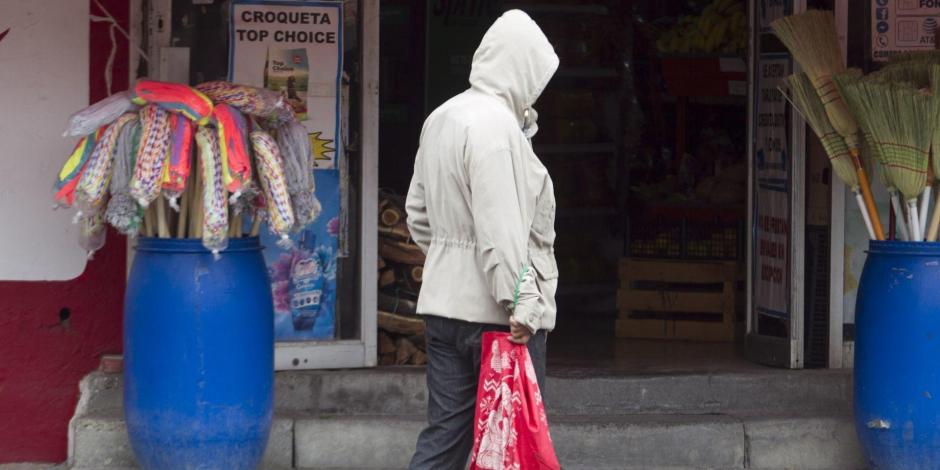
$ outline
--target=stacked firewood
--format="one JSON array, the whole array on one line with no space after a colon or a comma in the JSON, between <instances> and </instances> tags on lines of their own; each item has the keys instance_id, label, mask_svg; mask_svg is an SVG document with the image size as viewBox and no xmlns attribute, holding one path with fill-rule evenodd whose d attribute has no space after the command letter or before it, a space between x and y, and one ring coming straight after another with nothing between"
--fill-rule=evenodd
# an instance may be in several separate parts
<instances>
[{"instance_id":1,"label":"stacked firewood","mask_svg":"<svg viewBox=\"0 0 940 470\"><path fill-rule=\"evenodd\" d=\"M418 293L421 288L425 256L411 238L405 219L404 202L396 195L382 193L379 206L378 315L380 365L424 365L427 361L423 320L416 315Z\"/></svg>"}]
</instances>

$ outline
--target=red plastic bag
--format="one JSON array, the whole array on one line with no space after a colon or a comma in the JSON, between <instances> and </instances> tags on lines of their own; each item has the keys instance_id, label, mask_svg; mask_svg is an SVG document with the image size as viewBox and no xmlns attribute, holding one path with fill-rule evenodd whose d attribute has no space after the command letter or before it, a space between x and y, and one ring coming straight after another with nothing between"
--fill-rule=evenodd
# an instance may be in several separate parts
<instances>
[{"instance_id":1,"label":"red plastic bag","mask_svg":"<svg viewBox=\"0 0 940 470\"><path fill-rule=\"evenodd\" d=\"M553 448L547 419L532 362L526 346L512 343L507 333L485 333L483 337L483 349L475 419L473 452L471 458L470 470L527 470L540 469L560 470L560 465Z\"/></svg>"}]
</instances>

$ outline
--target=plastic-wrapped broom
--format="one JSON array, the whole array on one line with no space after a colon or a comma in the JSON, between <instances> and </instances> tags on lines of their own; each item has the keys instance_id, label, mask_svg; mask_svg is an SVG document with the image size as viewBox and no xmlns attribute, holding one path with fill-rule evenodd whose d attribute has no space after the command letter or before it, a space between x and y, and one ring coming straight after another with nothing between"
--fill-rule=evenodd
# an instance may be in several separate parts
<instances>
[{"instance_id":1,"label":"plastic-wrapped broom","mask_svg":"<svg viewBox=\"0 0 940 470\"><path fill-rule=\"evenodd\" d=\"M790 51L809 77L824 106L832 126L844 139L850 150L861 193L877 239L884 240L884 234L874 201L866 172L861 160L859 148L858 124L848 108L832 79L833 75L844 72L845 66L837 37L834 19L831 11L810 10L800 14L789 16L775 20L771 25L776 35Z\"/></svg>"},{"instance_id":2,"label":"plastic-wrapped broom","mask_svg":"<svg viewBox=\"0 0 940 470\"><path fill-rule=\"evenodd\" d=\"M794 107L803 117L820 140L836 175L855 193L857 203L871 238L876 240L876 235L862 196L859 190L859 183L850 152L842 136L838 134L832 126L821 99L815 92L809 79L803 72L789 76L787 80L791 94L789 100Z\"/></svg>"}]
</instances>

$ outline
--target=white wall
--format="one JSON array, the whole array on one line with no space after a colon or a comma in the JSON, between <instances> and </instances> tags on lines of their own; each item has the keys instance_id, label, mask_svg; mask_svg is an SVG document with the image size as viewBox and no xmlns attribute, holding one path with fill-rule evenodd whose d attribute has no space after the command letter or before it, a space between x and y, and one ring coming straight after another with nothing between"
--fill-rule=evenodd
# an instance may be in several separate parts
<instances>
[{"instance_id":1,"label":"white wall","mask_svg":"<svg viewBox=\"0 0 940 470\"><path fill-rule=\"evenodd\" d=\"M72 211L52 211L52 186L56 174L77 140L61 138L68 115L88 105L89 83L89 2L81 0L0 0L0 34L9 28L9 32L0 42L0 280L64 280L76 277L85 269L85 255L77 243L77 227L71 224Z\"/></svg>"}]
</instances>

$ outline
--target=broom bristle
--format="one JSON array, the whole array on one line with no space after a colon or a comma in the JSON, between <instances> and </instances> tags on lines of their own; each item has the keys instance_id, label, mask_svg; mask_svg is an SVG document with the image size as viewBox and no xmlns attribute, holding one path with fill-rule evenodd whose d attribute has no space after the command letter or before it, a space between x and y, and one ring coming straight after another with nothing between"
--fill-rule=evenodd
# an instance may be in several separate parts
<instances>
[{"instance_id":1,"label":"broom bristle","mask_svg":"<svg viewBox=\"0 0 940 470\"><path fill-rule=\"evenodd\" d=\"M914 51L902 52L893 56L888 59L888 66L913 61L923 61L936 63L940 63L940 50L925 50L923 51Z\"/></svg>"},{"instance_id":2,"label":"broom bristle","mask_svg":"<svg viewBox=\"0 0 940 470\"><path fill-rule=\"evenodd\" d=\"M834 17L831 11L809 10L801 14L784 17L770 23L776 35L790 51L796 60L809 76L824 105L833 127L846 141L850 148L858 149L858 125L832 81L832 76L845 71L845 66L836 30Z\"/></svg>"},{"instance_id":3,"label":"broom bristle","mask_svg":"<svg viewBox=\"0 0 940 470\"><path fill-rule=\"evenodd\" d=\"M940 64L932 64L930 71L930 75L931 89L933 93L934 104L936 108L934 117L936 120L932 127L931 150L933 157L931 161L932 168L934 175L940 175L940 145L940 129L936 129L940 122ZM940 51L935 51L939 54L935 55L940 59Z\"/></svg>"},{"instance_id":4,"label":"broom bristle","mask_svg":"<svg viewBox=\"0 0 940 470\"><path fill-rule=\"evenodd\" d=\"M852 90L848 89L849 85L855 83L863 78L863 72L857 68L852 68L833 77L833 81L844 100L849 110L856 119L862 138L862 150L860 158L862 164L868 174L877 173L881 182L887 187L893 187L883 171L879 171L883 160L878 148L875 144L866 120L864 112Z\"/></svg>"},{"instance_id":5,"label":"broom bristle","mask_svg":"<svg viewBox=\"0 0 940 470\"><path fill-rule=\"evenodd\" d=\"M780 18L772 22L771 26L777 36L790 51L809 76L814 78L844 71L845 67L837 37L834 19L831 11L809 10L803 13Z\"/></svg>"},{"instance_id":6,"label":"broom bristle","mask_svg":"<svg viewBox=\"0 0 940 470\"><path fill-rule=\"evenodd\" d=\"M870 74L869 79L892 83L907 83L912 84L917 88L927 88L931 87L931 73L934 63L921 60L913 60L909 61L890 65Z\"/></svg>"},{"instance_id":7,"label":"broom bristle","mask_svg":"<svg viewBox=\"0 0 940 470\"><path fill-rule=\"evenodd\" d=\"M861 108L861 120L866 121L872 137L874 146L881 154L885 171L890 179L907 200L915 199L923 190L927 175L927 169L933 124L936 120L934 99L922 93L909 84L889 83L869 79L858 81L848 86L850 95L854 92Z\"/></svg>"},{"instance_id":8,"label":"broom bristle","mask_svg":"<svg viewBox=\"0 0 940 470\"><path fill-rule=\"evenodd\" d=\"M844 140L833 128L821 100L815 91L808 77L803 72L788 76L787 80L791 94L791 103L804 118L820 140L836 174L846 185L854 189L858 187L858 179L849 149Z\"/></svg>"}]
</instances>

